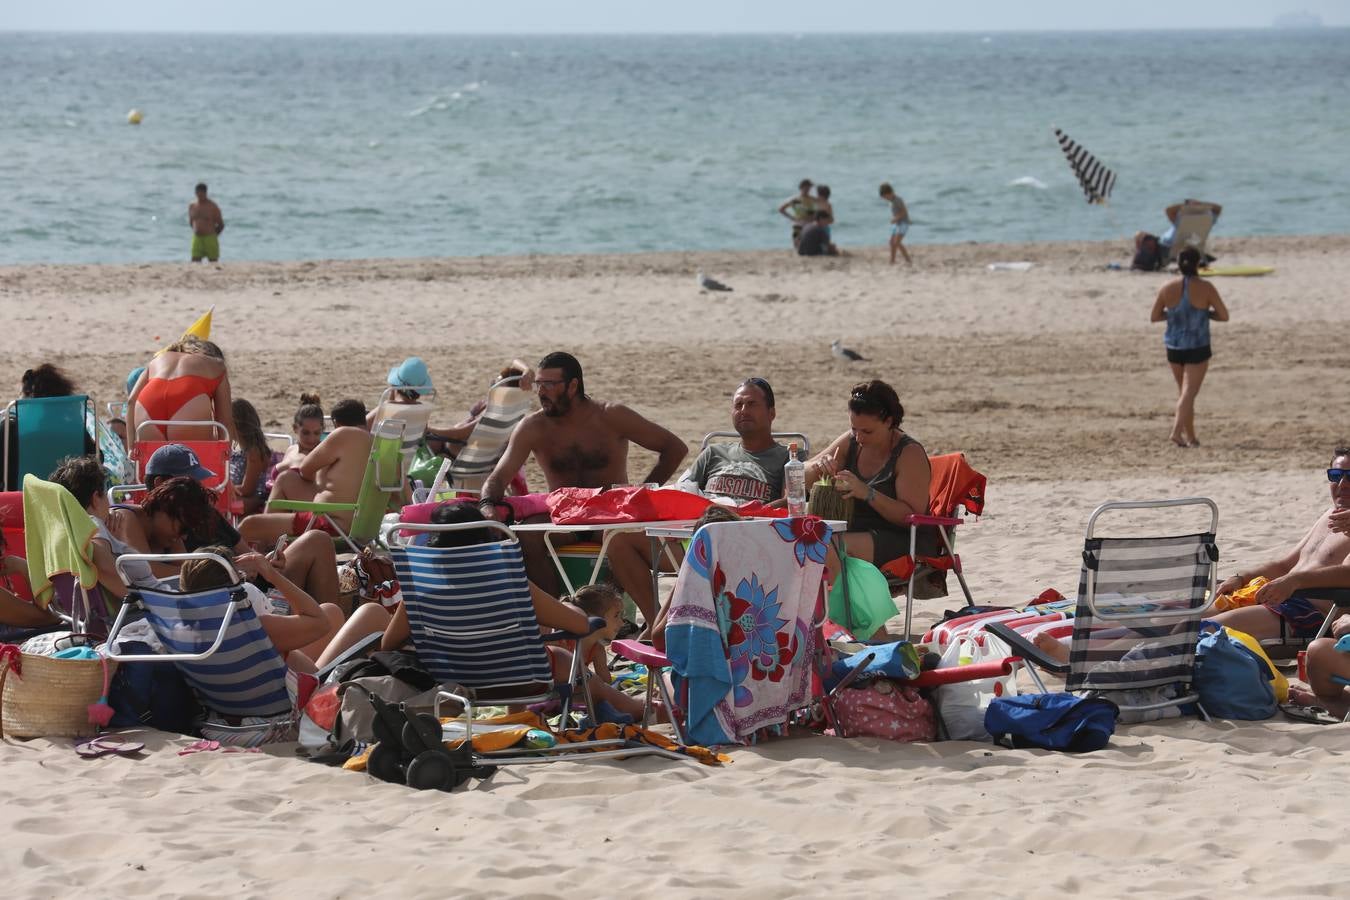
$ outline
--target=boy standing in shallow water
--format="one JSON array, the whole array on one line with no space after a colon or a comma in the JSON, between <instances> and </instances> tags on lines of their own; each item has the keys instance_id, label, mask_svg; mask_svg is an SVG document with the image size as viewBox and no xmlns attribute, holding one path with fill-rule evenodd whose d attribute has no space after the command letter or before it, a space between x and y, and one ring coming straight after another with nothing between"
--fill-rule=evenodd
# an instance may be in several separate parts
<instances>
[{"instance_id":1,"label":"boy standing in shallow water","mask_svg":"<svg viewBox=\"0 0 1350 900\"><path fill-rule=\"evenodd\" d=\"M912 260L907 251L903 246L902 241L908 230L910 222L906 206L903 199L896 195L890 183L881 183L879 191L880 197L891 205L891 232L889 241L890 257L890 264L895 264L897 251L904 256L907 265L912 265Z\"/></svg>"}]
</instances>

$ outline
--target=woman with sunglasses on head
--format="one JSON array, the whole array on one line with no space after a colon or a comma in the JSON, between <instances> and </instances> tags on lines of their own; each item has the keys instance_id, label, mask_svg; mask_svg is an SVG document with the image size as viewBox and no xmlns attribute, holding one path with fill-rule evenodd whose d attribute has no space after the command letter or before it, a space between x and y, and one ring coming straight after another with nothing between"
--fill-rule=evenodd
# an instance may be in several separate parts
<instances>
[{"instance_id":1,"label":"woman with sunglasses on head","mask_svg":"<svg viewBox=\"0 0 1350 900\"><path fill-rule=\"evenodd\" d=\"M1158 292L1150 317L1151 322L1167 322L1164 341L1168 361L1178 388L1178 396L1170 439L1178 447L1198 447L1194 419L1196 398L1205 377L1211 355L1209 321L1229 321L1229 312L1215 287L1199 277L1200 252L1191 246L1181 252L1177 262L1182 276L1165 284Z\"/></svg>"},{"instance_id":2,"label":"woman with sunglasses on head","mask_svg":"<svg viewBox=\"0 0 1350 900\"><path fill-rule=\"evenodd\" d=\"M832 477L835 490L855 500L851 529L843 535L848 552L879 567L910 552L909 527L903 524L906 516L929 513L930 466L923 446L901 429L905 411L894 389L883 381L875 380L854 385L849 397L850 430L841 435L807 465L806 478L808 486L824 477Z\"/></svg>"}]
</instances>

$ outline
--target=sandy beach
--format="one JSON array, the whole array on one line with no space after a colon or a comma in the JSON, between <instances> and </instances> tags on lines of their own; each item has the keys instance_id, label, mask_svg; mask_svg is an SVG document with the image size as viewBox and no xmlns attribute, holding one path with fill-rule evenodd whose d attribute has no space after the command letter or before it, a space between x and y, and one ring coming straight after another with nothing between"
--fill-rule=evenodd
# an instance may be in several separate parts
<instances>
[{"instance_id":1,"label":"sandy beach","mask_svg":"<svg viewBox=\"0 0 1350 900\"><path fill-rule=\"evenodd\" d=\"M1214 239L1222 265L1275 265L1268 277L1216 280L1233 320L1214 327L1215 358L1198 405L1199 448L1179 449L1166 442L1175 390L1149 308L1166 275L1129 273L1125 239L1113 243L916 246L914 269L888 267L881 248L830 261L764 252L259 264L0 267L0 378L15 394L24 368L56 361L99 401L119 399L125 374L215 304L215 338L230 360L235 395L254 401L271 431L286 428L301 390L374 402L389 368L410 353L427 359L447 422L457 420L502 363L567 348L581 358L592 395L626 402L696 446L705 432L728 427L730 390L749 374L770 379L778 396L778 427L806 432L819 447L845 429L847 387L872 376L894 383L907 407L905 426L933 453L962 450L989 479L987 514L962 531L960 547L977 602L1022 603L1051 586L1069 595L1076 587L1083 529L1091 509L1107 500L1203 495L1219 503L1222 574L1294 542L1328 499L1322 467L1346 428L1344 330L1350 318L1342 286L1350 275L1350 237ZM1338 892L1331 856L1342 842L1350 786L1334 772L1350 749L1350 727L1300 725L1277 718L1264 723L1184 722L1121 728L1109 749L1081 757L952 741L928 746L804 736L735 750L727 767L647 760L509 771L452 795L413 792L299 761L285 744L258 754L175 754L187 740L150 734L145 759L81 760L62 739L0 745L0 794L7 810L0 856L11 896L51 897L78 883L111 896L560 896L590 895L767 897L917 890L927 897L1325 895ZM700 294L694 282L698 269L736 288L732 294ZM919 604L920 625L961 604L959 596ZM847 366L829 355L835 337L869 358ZM988 271L990 262L1032 261L1029 272ZM640 479L652 457L635 449L629 474Z\"/></svg>"}]
</instances>

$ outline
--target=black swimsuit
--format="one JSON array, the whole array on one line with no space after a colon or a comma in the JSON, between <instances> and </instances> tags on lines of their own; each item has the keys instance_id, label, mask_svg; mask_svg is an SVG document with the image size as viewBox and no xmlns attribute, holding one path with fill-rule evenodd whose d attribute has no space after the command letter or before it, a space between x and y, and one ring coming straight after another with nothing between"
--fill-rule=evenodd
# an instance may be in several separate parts
<instances>
[{"instance_id":1,"label":"black swimsuit","mask_svg":"<svg viewBox=\"0 0 1350 900\"><path fill-rule=\"evenodd\" d=\"M870 532L873 540L873 564L879 566L910 553L910 527L892 524L864 500L854 499L854 514L850 530ZM858 471L859 446L854 438L850 437L844 468L862 480L877 493L897 500L895 483L896 469L900 455L907 446L919 443L907 434L902 434L887 460L879 470L868 478ZM931 554L936 548L935 542L925 540L927 530L920 530L918 552Z\"/></svg>"}]
</instances>

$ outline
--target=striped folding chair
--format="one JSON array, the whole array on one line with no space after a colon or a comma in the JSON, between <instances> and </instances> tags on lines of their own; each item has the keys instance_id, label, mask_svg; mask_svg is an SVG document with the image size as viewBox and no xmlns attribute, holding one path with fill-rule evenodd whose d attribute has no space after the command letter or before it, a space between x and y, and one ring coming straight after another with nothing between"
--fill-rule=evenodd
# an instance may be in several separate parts
<instances>
[{"instance_id":1,"label":"striped folding chair","mask_svg":"<svg viewBox=\"0 0 1350 900\"><path fill-rule=\"evenodd\" d=\"M521 419L530 411L530 394L518 387L519 377L513 376L496 381L488 391L486 407L474 427L466 443L452 462L448 471L448 485L458 492L477 492L503 455L512 432Z\"/></svg>"},{"instance_id":2,"label":"striped folding chair","mask_svg":"<svg viewBox=\"0 0 1350 900\"><path fill-rule=\"evenodd\" d=\"M581 637L563 633L543 635L537 620L519 542L505 525L492 521L442 525L395 522L384 527L384 538L397 571L414 647L423 666L443 685L437 700L436 717L442 700L454 700L464 707L465 731L457 734L472 743L474 712L481 705L525 705L561 700L564 723L569 719L573 685L581 684L590 710L594 710L580 654L573 653L568 682L555 684L545 641ZM475 753L475 757L494 766L547 762L572 755L585 760L645 755L683 758L678 754L621 739L565 743L526 756L511 751ZM468 546L445 548L399 543L398 533L459 531L488 530L499 532L502 538Z\"/></svg>"},{"instance_id":3,"label":"striped folding chair","mask_svg":"<svg viewBox=\"0 0 1350 900\"><path fill-rule=\"evenodd\" d=\"M1208 718L1191 686L1200 621L1211 608L1215 583L1217 506L1206 497L1169 500L1111 502L1096 508L1088 521L1066 683L1069 692L1091 692L1116 701L1125 720L1147 718L1171 707L1194 703L1202 716ZM1103 537L1097 534L1098 519L1105 513L1116 511L1170 510L1199 506L1209 510L1209 525L1205 531L1164 536ZM1175 686L1170 697L1156 695L1144 702L1131 692L1164 689Z\"/></svg>"},{"instance_id":4,"label":"striped folding chair","mask_svg":"<svg viewBox=\"0 0 1350 900\"><path fill-rule=\"evenodd\" d=\"M234 567L219 555L207 553L167 554L125 554L116 560L117 571L129 588L132 584L125 567L128 562L179 563L191 559L209 559L229 570L231 586L191 594L136 586L119 613L108 636L109 659L125 663L173 662L198 696L203 707L227 724L209 723L210 736L222 742L246 747L294 737L296 682L247 599ZM117 652L116 638L133 610L142 614L167 652L146 654ZM265 720L252 724L241 724L247 718Z\"/></svg>"}]
</instances>

